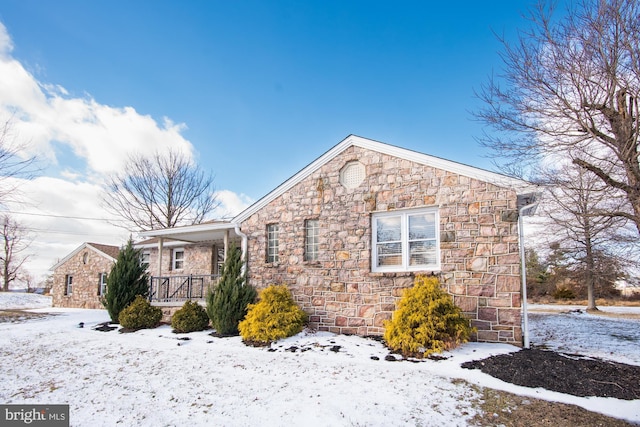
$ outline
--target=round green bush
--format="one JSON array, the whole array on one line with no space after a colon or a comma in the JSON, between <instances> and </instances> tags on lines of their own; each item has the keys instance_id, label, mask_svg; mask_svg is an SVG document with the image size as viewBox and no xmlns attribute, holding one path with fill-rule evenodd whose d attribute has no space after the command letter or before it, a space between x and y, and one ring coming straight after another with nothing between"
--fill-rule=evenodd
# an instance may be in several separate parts
<instances>
[{"instance_id":1,"label":"round green bush","mask_svg":"<svg viewBox=\"0 0 640 427\"><path fill-rule=\"evenodd\" d=\"M468 341L473 330L468 319L464 317L461 309L454 304L452 297L441 288L437 278L418 274L415 279L413 288L407 289L400 300L391 320L385 322L384 340L389 348L400 353L406 357L426 357L433 353L455 348L460 343Z\"/></svg>"},{"instance_id":2,"label":"round green bush","mask_svg":"<svg viewBox=\"0 0 640 427\"><path fill-rule=\"evenodd\" d=\"M141 329L154 328L158 326L162 318L162 311L160 308L152 306L143 296L138 295L132 303L121 311L118 318L120 325L124 328L130 330L137 330Z\"/></svg>"},{"instance_id":3,"label":"round green bush","mask_svg":"<svg viewBox=\"0 0 640 427\"><path fill-rule=\"evenodd\" d=\"M253 345L267 345L276 340L292 336L302 331L307 319L307 314L297 306L287 286L283 285L272 285L260 291L258 303L248 305L248 311L244 320L239 323L238 327L240 334L244 341Z\"/></svg>"},{"instance_id":4,"label":"round green bush","mask_svg":"<svg viewBox=\"0 0 640 427\"><path fill-rule=\"evenodd\" d=\"M209 323L209 318L204 308L196 302L186 301L182 307L173 314L171 321L171 325L175 333L184 333L196 331L201 331L207 328Z\"/></svg>"}]
</instances>

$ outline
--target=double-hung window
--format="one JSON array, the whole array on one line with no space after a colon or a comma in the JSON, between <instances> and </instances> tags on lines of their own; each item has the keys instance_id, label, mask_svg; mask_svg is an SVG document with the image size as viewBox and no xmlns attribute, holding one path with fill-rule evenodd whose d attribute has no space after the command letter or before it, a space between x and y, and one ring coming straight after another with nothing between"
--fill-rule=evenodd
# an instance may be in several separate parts
<instances>
[{"instance_id":1,"label":"double-hung window","mask_svg":"<svg viewBox=\"0 0 640 427\"><path fill-rule=\"evenodd\" d=\"M430 270L440 270L439 239L439 219L437 209L421 209L414 210L386 212L373 214L372 219L372 272L384 272Z\"/></svg>"},{"instance_id":2,"label":"double-hung window","mask_svg":"<svg viewBox=\"0 0 640 427\"><path fill-rule=\"evenodd\" d=\"M305 242L304 261L318 261L319 243L319 221L315 219L310 219L305 221Z\"/></svg>"},{"instance_id":3,"label":"double-hung window","mask_svg":"<svg viewBox=\"0 0 640 427\"><path fill-rule=\"evenodd\" d=\"M101 296L105 295L106 291L107 283L107 273L101 273L100 272L99 277L98 295Z\"/></svg>"},{"instance_id":4,"label":"double-hung window","mask_svg":"<svg viewBox=\"0 0 640 427\"><path fill-rule=\"evenodd\" d=\"M148 251L144 251L140 253L140 261L141 267L142 267L146 270L150 269L149 268L150 262L150 252Z\"/></svg>"},{"instance_id":5,"label":"double-hung window","mask_svg":"<svg viewBox=\"0 0 640 427\"><path fill-rule=\"evenodd\" d=\"M66 275L65 278L65 295L71 295L73 290L73 276L71 275Z\"/></svg>"},{"instance_id":6,"label":"double-hung window","mask_svg":"<svg viewBox=\"0 0 640 427\"><path fill-rule=\"evenodd\" d=\"M267 263L275 263L279 262L278 250L279 248L279 228L278 224L268 224L267 227L267 237L266 260Z\"/></svg>"},{"instance_id":7,"label":"double-hung window","mask_svg":"<svg viewBox=\"0 0 640 427\"><path fill-rule=\"evenodd\" d=\"M177 248L173 250L172 267L173 270L180 270L184 268L184 265L185 253L183 248Z\"/></svg>"}]
</instances>

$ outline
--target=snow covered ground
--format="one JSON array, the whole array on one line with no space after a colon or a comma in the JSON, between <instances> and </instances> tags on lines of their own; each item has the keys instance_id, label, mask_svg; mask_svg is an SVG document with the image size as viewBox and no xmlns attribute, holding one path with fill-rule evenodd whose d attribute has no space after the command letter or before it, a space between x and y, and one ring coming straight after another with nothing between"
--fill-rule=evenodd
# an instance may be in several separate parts
<instances>
[{"instance_id":1,"label":"snow covered ground","mask_svg":"<svg viewBox=\"0 0 640 427\"><path fill-rule=\"evenodd\" d=\"M250 425L367 426L419 425L428 426L464 426L475 413L474 400L479 397L472 384L543 399L573 404L612 416L640 423L640 401L625 401L608 398L582 398L540 389L531 389L506 383L475 370L461 369L462 362L519 350L510 345L469 343L447 354L446 360L413 363L384 361L389 352L378 342L359 337L307 332L274 344L270 350L248 347L237 338L216 338L202 332L180 335L173 334L168 326L127 334L94 331L93 327L109 319L105 310L52 309L50 299L37 295L0 293L0 309L40 306L32 311L53 313L49 317L14 323L0 323L0 364L2 371L0 403L70 404L71 426L147 425L236 426ZM531 313L531 344L640 365L640 320L611 319L587 314ZM631 312L640 313L640 307Z\"/></svg>"}]
</instances>

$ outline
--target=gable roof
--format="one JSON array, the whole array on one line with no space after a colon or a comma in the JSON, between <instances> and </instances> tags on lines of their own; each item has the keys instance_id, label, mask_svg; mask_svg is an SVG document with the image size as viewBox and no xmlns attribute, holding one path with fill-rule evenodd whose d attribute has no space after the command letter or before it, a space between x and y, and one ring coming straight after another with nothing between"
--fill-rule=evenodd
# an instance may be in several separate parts
<instances>
[{"instance_id":1,"label":"gable roof","mask_svg":"<svg viewBox=\"0 0 640 427\"><path fill-rule=\"evenodd\" d=\"M531 183L479 168L425 154L384 143L353 135L349 136L336 145L276 188L232 219L233 223L241 223L272 201L302 181L351 146L359 147L440 169L455 173L499 186L512 189L519 195L536 192L536 187Z\"/></svg>"},{"instance_id":2,"label":"gable roof","mask_svg":"<svg viewBox=\"0 0 640 427\"><path fill-rule=\"evenodd\" d=\"M95 243L85 242L50 268L50 270L55 270L66 262L71 258L83 250L88 249L93 251L111 261L115 262L119 252L120 252L120 247L111 245L107 245Z\"/></svg>"}]
</instances>

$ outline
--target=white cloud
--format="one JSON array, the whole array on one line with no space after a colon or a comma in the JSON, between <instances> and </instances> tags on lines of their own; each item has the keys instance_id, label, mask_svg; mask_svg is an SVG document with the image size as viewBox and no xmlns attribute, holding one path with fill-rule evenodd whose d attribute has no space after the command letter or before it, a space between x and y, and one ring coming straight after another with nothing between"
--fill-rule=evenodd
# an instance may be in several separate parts
<instances>
[{"instance_id":1,"label":"white cloud","mask_svg":"<svg viewBox=\"0 0 640 427\"><path fill-rule=\"evenodd\" d=\"M9 53L13 50L13 43L6 29L6 28L2 22L0 22L0 55L5 55Z\"/></svg>"},{"instance_id":2,"label":"white cloud","mask_svg":"<svg viewBox=\"0 0 640 427\"><path fill-rule=\"evenodd\" d=\"M180 134L187 127L183 124L177 124L164 117L160 124L150 116L138 113L131 105L120 108L100 104L90 96L82 98L70 97L66 89L58 85L40 82L23 67L21 63L11 56L12 41L4 26L0 22L0 117L13 117L13 127L19 139L29 143L30 154L37 154L53 162L57 162L52 143L56 142L69 146L77 156L85 160L90 173L104 174L119 170L127 156L135 152L150 153L170 147L182 151L191 156L193 152L192 144Z\"/></svg>"},{"instance_id":3,"label":"white cloud","mask_svg":"<svg viewBox=\"0 0 640 427\"><path fill-rule=\"evenodd\" d=\"M28 145L28 154L59 164L61 170L58 177L43 176L32 180L20 180L20 190L24 204L8 206L13 216L32 231L33 242L29 250L33 255L26 265L26 270L39 281L49 273L49 268L84 242L120 245L125 243L131 233L106 221L108 214L100 205L105 174L119 170L128 155L135 153L150 153L170 147L181 151L193 158L193 145L180 134L187 126L164 117L160 123L150 116L140 114L132 106L114 107L101 104L89 95L82 98L70 97L66 89L56 84L40 82L11 56L13 43L4 25L0 24L0 120L12 119L12 137ZM212 217L217 218L233 216L251 204L252 200L245 195L223 190L217 193L221 204ZM68 158L56 158L56 146L62 144L77 156L72 167Z\"/></svg>"},{"instance_id":4,"label":"white cloud","mask_svg":"<svg viewBox=\"0 0 640 427\"><path fill-rule=\"evenodd\" d=\"M214 218L230 218L238 214L248 207L254 202L251 198L244 194L235 193L229 190L223 190L216 192L217 201L221 204L217 208L214 213Z\"/></svg>"},{"instance_id":5,"label":"white cloud","mask_svg":"<svg viewBox=\"0 0 640 427\"><path fill-rule=\"evenodd\" d=\"M117 218L109 218L101 207L100 200L101 189L98 185L86 182L75 182L49 177L40 177L32 180L22 182L20 189L34 204L9 206L12 216L30 230L33 241L28 251L33 254L25 269L38 279L49 273L48 269L85 241L122 246L126 241L130 232L113 225Z\"/></svg>"}]
</instances>

